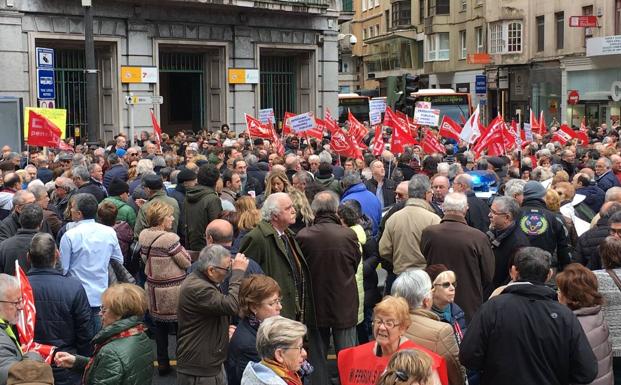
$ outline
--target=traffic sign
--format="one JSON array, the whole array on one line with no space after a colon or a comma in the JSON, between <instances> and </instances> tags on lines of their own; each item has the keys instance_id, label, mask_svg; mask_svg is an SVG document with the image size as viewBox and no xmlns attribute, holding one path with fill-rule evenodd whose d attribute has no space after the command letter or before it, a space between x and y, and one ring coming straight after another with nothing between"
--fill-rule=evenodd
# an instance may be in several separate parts
<instances>
[{"instance_id":1,"label":"traffic sign","mask_svg":"<svg viewBox=\"0 0 621 385\"><path fill-rule=\"evenodd\" d=\"M55 91L54 74L54 70L50 69L37 69L37 81L38 99L55 99Z\"/></svg>"},{"instance_id":2,"label":"traffic sign","mask_svg":"<svg viewBox=\"0 0 621 385\"><path fill-rule=\"evenodd\" d=\"M485 75L476 75L475 78L475 90L476 94L486 94L487 90L487 80Z\"/></svg>"},{"instance_id":3,"label":"traffic sign","mask_svg":"<svg viewBox=\"0 0 621 385\"><path fill-rule=\"evenodd\" d=\"M576 105L579 101L579 92L576 90L570 90L568 94L568 103L572 105Z\"/></svg>"},{"instance_id":4,"label":"traffic sign","mask_svg":"<svg viewBox=\"0 0 621 385\"><path fill-rule=\"evenodd\" d=\"M49 69L54 68L54 49L48 48L36 47L36 68Z\"/></svg>"},{"instance_id":5,"label":"traffic sign","mask_svg":"<svg viewBox=\"0 0 621 385\"><path fill-rule=\"evenodd\" d=\"M163 102L163 96L127 96L125 99L126 104L131 105L143 105L158 104L162 104Z\"/></svg>"},{"instance_id":6,"label":"traffic sign","mask_svg":"<svg viewBox=\"0 0 621 385\"><path fill-rule=\"evenodd\" d=\"M571 16L569 19L569 26L572 27L597 27L598 23L597 16Z\"/></svg>"},{"instance_id":7,"label":"traffic sign","mask_svg":"<svg viewBox=\"0 0 621 385\"><path fill-rule=\"evenodd\" d=\"M158 67L145 67L125 66L121 66L121 83L157 83L158 79Z\"/></svg>"}]
</instances>

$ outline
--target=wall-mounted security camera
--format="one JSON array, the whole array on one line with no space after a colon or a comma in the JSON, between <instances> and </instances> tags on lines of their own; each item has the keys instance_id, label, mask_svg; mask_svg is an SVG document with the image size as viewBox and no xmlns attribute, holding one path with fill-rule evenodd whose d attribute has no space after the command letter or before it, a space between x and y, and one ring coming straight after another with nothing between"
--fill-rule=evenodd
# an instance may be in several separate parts
<instances>
[{"instance_id":1,"label":"wall-mounted security camera","mask_svg":"<svg viewBox=\"0 0 621 385\"><path fill-rule=\"evenodd\" d=\"M354 45L357 44L358 41L355 35L351 35L349 41L350 45Z\"/></svg>"}]
</instances>

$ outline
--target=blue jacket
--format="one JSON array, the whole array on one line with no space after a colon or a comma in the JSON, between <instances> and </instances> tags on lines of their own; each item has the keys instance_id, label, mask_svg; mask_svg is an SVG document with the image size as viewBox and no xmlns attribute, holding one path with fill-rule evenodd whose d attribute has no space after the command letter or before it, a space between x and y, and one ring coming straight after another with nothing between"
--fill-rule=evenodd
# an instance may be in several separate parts
<instances>
[{"instance_id":1,"label":"blue jacket","mask_svg":"<svg viewBox=\"0 0 621 385\"><path fill-rule=\"evenodd\" d=\"M105 173L103 180L103 184L106 189L108 189L111 182L114 178L127 182L128 178L128 172L124 165L119 163L114 165L108 169Z\"/></svg>"},{"instance_id":2,"label":"blue jacket","mask_svg":"<svg viewBox=\"0 0 621 385\"><path fill-rule=\"evenodd\" d=\"M44 184L47 183L53 179L53 171L48 168L38 168L37 173L37 178L41 180Z\"/></svg>"},{"instance_id":3,"label":"blue jacket","mask_svg":"<svg viewBox=\"0 0 621 385\"><path fill-rule=\"evenodd\" d=\"M59 351L65 351L70 353L88 356L92 354L91 340L93 336L93 330L90 306L84 289L80 281L75 278L63 276L61 271L51 268L31 268L28 273L28 277L33 290L36 307L35 342L56 346ZM79 383L81 375L73 371L54 367L55 384L72 384Z\"/></svg>"},{"instance_id":4,"label":"blue jacket","mask_svg":"<svg viewBox=\"0 0 621 385\"><path fill-rule=\"evenodd\" d=\"M580 194L586 196L584 203L592 209L596 213L598 213L605 200L605 193L603 189L598 186L594 185L589 185L591 186L582 187L576 190L576 194Z\"/></svg>"},{"instance_id":5,"label":"blue jacket","mask_svg":"<svg viewBox=\"0 0 621 385\"><path fill-rule=\"evenodd\" d=\"M352 186L344 192L341 199L341 203L350 200L355 200L359 202L362 208L363 213L367 215L373 221L372 232L373 237L377 234L382 215L381 205L377 197L366 188L363 182Z\"/></svg>"},{"instance_id":6,"label":"blue jacket","mask_svg":"<svg viewBox=\"0 0 621 385\"><path fill-rule=\"evenodd\" d=\"M599 187L605 192L610 188L612 187L619 186L619 182L617 178L611 170L609 170L601 176L597 177L596 178L597 186Z\"/></svg>"}]
</instances>

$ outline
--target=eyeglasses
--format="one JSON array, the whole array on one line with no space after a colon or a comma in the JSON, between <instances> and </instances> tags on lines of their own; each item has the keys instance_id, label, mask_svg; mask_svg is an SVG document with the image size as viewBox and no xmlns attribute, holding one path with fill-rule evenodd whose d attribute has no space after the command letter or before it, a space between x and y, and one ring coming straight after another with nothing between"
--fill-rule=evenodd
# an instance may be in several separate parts
<instances>
[{"instance_id":1,"label":"eyeglasses","mask_svg":"<svg viewBox=\"0 0 621 385\"><path fill-rule=\"evenodd\" d=\"M618 229L610 228L610 235L613 235L621 237L621 229Z\"/></svg>"},{"instance_id":2,"label":"eyeglasses","mask_svg":"<svg viewBox=\"0 0 621 385\"><path fill-rule=\"evenodd\" d=\"M137 153L127 153L128 156L136 156L139 154Z\"/></svg>"},{"instance_id":3,"label":"eyeglasses","mask_svg":"<svg viewBox=\"0 0 621 385\"><path fill-rule=\"evenodd\" d=\"M451 286L453 286L453 288L456 288L456 282L444 282L442 283L434 284L434 286L439 286L445 289L447 289Z\"/></svg>"},{"instance_id":4,"label":"eyeglasses","mask_svg":"<svg viewBox=\"0 0 621 385\"><path fill-rule=\"evenodd\" d=\"M276 305L281 305L282 303L282 298L278 298L273 301L269 302L262 303L271 307L274 307Z\"/></svg>"},{"instance_id":5,"label":"eyeglasses","mask_svg":"<svg viewBox=\"0 0 621 385\"><path fill-rule=\"evenodd\" d=\"M12 301L0 300L0 303L6 303L11 304L16 307L23 306L23 300L21 297L20 299L16 301Z\"/></svg>"},{"instance_id":6,"label":"eyeglasses","mask_svg":"<svg viewBox=\"0 0 621 385\"><path fill-rule=\"evenodd\" d=\"M298 350L301 354L303 349L304 351L304 346L301 346L297 347L284 347L281 349L286 350Z\"/></svg>"},{"instance_id":7,"label":"eyeglasses","mask_svg":"<svg viewBox=\"0 0 621 385\"><path fill-rule=\"evenodd\" d=\"M509 213L495 211L495 210L490 208L490 213L497 216L500 215L506 215Z\"/></svg>"},{"instance_id":8,"label":"eyeglasses","mask_svg":"<svg viewBox=\"0 0 621 385\"><path fill-rule=\"evenodd\" d=\"M391 329L399 325L399 323L397 323L393 320L384 320L377 318L379 319L375 319L372 321L374 325L378 327L383 324L387 329Z\"/></svg>"},{"instance_id":9,"label":"eyeglasses","mask_svg":"<svg viewBox=\"0 0 621 385\"><path fill-rule=\"evenodd\" d=\"M227 272L227 273L232 271L232 266L229 266L226 268L221 267L217 266L212 266L213 268L223 271Z\"/></svg>"}]
</instances>

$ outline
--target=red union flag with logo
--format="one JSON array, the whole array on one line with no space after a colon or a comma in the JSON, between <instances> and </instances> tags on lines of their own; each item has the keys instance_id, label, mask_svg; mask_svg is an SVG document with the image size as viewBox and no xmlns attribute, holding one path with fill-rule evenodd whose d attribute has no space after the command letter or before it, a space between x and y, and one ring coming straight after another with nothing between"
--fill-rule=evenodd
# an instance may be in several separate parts
<instances>
[{"instance_id":1,"label":"red union flag with logo","mask_svg":"<svg viewBox=\"0 0 621 385\"><path fill-rule=\"evenodd\" d=\"M18 261L15 261L15 275L19 282L20 292L21 290L23 308L20 312L17 327L20 339L21 347L24 352L35 352L39 353L46 363L50 364L56 347L48 345L44 345L34 342L34 335L36 316L36 310L33 292L32 288L26 275L19 265Z\"/></svg>"},{"instance_id":2,"label":"red union flag with logo","mask_svg":"<svg viewBox=\"0 0 621 385\"><path fill-rule=\"evenodd\" d=\"M360 148L367 148L363 141L364 137L368 134L368 130L363 124L359 122L351 112L348 113L349 129L349 134L352 139L357 143Z\"/></svg>"},{"instance_id":3,"label":"red union flag with logo","mask_svg":"<svg viewBox=\"0 0 621 385\"><path fill-rule=\"evenodd\" d=\"M247 114L245 114L246 121L248 133L251 137L255 137L260 138L272 140L274 135L272 134L273 130L270 124L263 124L257 119Z\"/></svg>"},{"instance_id":4,"label":"red union flag with logo","mask_svg":"<svg viewBox=\"0 0 621 385\"><path fill-rule=\"evenodd\" d=\"M51 120L44 116L31 110L30 110L28 115L29 121L29 129L27 142L29 145L47 147L58 148L59 146L61 131Z\"/></svg>"},{"instance_id":5,"label":"red union flag with logo","mask_svg":"<svg viewBox=\"0 0 621 385\"><path fill-rule=\"evenodd\" d=\"M461 133L462 127L447 115L445 114L440 125L439 135L446 138L450 138L454 139L459 142Z\"/></svg>"},{"instance_id":6,"label":"red union flag with logo","mask_svg":"<svg viewBox=\"0 0 621 385\"><path fill-rule=\"evenodd\" d=\"M162 135L162 131L153 111L151 108L150 113L153 127L156 141L158 146L161 150Z\"/></svg>"}]
</instances>

